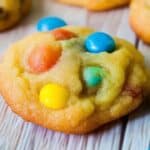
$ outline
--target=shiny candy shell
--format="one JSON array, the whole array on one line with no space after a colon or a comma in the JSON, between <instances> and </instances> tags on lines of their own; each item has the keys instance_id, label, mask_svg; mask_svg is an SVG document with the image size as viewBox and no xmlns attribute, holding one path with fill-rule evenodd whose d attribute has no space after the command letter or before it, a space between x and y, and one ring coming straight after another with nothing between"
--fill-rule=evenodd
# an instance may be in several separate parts
<instances>
[{"instance_id":1,"label":"shiny candy shell","mask_svg":"<svg viewBox=\"0 0 150 150\"><path fill-rule=\"evenodd\" d=\"M54 30L51 32L53 36L54 36L56 40L69 40L69 39L77 37L78 36L74 33L70 31L63 29L57 29L55 30Z\"/></svg>"},{"instance_id":2,"label":"shiny candy shell","mask_svg":"<svg viewBox=\"0 0 150 150\"><path fill-rule=\"evenodd\" d=\"M45 17L41 19L40 19L37 24L37 30L40 32L44 32L54 30L54 29L62 27L67 25L64 20L60 19L62 18L54 17Z\"/></svg>"},{"instance_id":3,"label":"shiny candy shell","mask_svg":"<svg viewBox=\"0 0 150 150\"><path fill-rule=\"evenodd\" d=\"M102 70L100 67L94 66L89 66L91 67L86 67L83 71L83 78L85 82L88 87L93 87L98 85L102 82L102 78L101 74Z\"/></svg>"},{"instance_id":4,"label":"shiny candy shell","mask_svg":"<svg viewBox=\"0 0 150 150\"><path fill-rule=\"evenodd\" d=\"M30 71L33 73L41 73L47 71L56 64L58 60L61 55L61 48L59 46L47 45L40 45L42 46L38 46L34 48L31 52L28 57L28 64L30 68Z\"/></svg>"},{"instance_id":5,"label":"shiny candy shell","mask_svg":"<svg viewBox=\"0 0 150 150\"><path fill-rule=\"evenodd\" d=\"M88 52L93 53L108 52L112 52L116 49L116 45L114 39L112 37L105 33L101 32L96 32L92 34L88 36L88 37L85 42L85 47Z\"/></svg>"},{"instance_id":6,"label":"shiny candy shell","mask_svg":"<svg viewBox=\"0 0 150 150\"><path fill-rule=\"evenodd\" d=\"M61 109L65 107L69 97L69 93L67 89L62 86L58 84L53 83L49 83L51 84L48 84L44 86L43 87L40 92L39 98L41 103L46 107L52 109Z\"/></svg>"}]
</instances>

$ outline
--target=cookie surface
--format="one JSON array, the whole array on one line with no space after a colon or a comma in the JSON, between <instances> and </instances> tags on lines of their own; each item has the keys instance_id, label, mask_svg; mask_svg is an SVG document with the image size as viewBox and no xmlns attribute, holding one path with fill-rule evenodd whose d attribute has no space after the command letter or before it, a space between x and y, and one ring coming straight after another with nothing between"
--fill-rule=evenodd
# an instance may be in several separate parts
<instances>
[{"instance_id":1,"label":"cookie surface","mask_svg":"<svg viewBox=\"0 0 150 150\"><path fill-rule=\"evenodd\" d=\"M134 0L131 2L130 17L130 23L132 28L135 32L144 42L149 43L150 43L150 18L149 20L150 16L150 1L148 0Z\"/></svg>"},{"instance_id":2,"label":"cookie surface","mask_svg":"<svg viewBox=\"0 0 150 150\"><path fill-rule=\"evenodd\" d=\"M67 26L67 27L48 32L37 33L26 38L12 45L6 53L0 66L0 90L2 95L12 110L26 120L37 124L47 128L68 133L74 133L78 134L90 132L104 124L121 117L127 114L138 107L143 100L143 96L147 80L148 80L143 58L139 52L129 43L124 40L115 38L116 47L115 51L111 52L91 53L86 51L84 44L89 35L94 32L92 29L81 27L73 27ZM91 79L91 75L96 76L97 81L93 84ZM47 95L51 100L42 101ZM97 72L100 72L101 78L98 79ZM92 73L88 74L88 73L92 66L93 68ZM55 56L54 62L51 55ZM91 81L87 85L85 81ZM47 61L50 57L51 62ZM52 49L51 53L47 52Z\"/></svg>"},{"instance_id":3,"label":"cookie surface","mask_svg":"<svg viewBox=\"0 0 150 150\"><path fill-rule=\"evenodd\" d=\"M6 29L10 28L16 24L29 12L31 5L31 0L16 0L14 3L14 0L1 0L0 3L0 31L6 30Z\"/></svg>"},{"instance_id":4,"label":"cookie surface","mask_svg":"<svg viewBox=\"0 0 150 150\"><path fill-rule=\"evenodd\" d=\"M81 1L73 0L59 0L59 1L64 3L73 5L82 6L90 10L99 11L107 10L110 9L118 7L129 4L130 0L110 0L112 1L108 0L79 0Z\"/></svg>"}]
</instances>

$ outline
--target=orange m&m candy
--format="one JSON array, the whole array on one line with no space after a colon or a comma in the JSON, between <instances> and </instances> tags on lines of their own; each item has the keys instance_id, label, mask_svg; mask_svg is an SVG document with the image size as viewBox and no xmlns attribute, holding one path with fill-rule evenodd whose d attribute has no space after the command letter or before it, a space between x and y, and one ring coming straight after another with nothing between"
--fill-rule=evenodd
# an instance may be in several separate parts
<instances>
[{"instance_id":1,"label":"orange m&m candy","mask_svg":"<svg viewBox=\"0 0 150 150\"><path fill-rule=\"evenodd\" d=\"M57 29L51 32L57 41L58 40L65 40L70 39L74 37L76 37L78 36L74 33L70 31L63 29Z\"/></svg>"},{"instance_id":2,"label":"orange m&m candy","mask_svg":"<svg viewBox=\"0 0 150 150\"><path fill-rule=\"evenodd\" d=\"M44 72L46 71L56 63L61 54L61 47L59 46L45 45L41 45L43 46L39 46L32 50L30 54L29 53L28 62L30 69L30 71L34 73L39 73Z\"/></svg>"}]
</instances>

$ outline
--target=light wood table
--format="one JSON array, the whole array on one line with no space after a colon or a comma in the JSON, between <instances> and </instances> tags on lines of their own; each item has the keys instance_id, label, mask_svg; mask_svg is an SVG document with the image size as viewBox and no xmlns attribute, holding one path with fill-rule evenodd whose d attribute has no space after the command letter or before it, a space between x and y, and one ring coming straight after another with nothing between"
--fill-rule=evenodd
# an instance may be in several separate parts
<instances>
[{"instance_id":1,"label":"light wood table","mask_svg":"<svg viewBox=\"0 0 150 150\"><path fill-rule=\"evenodd\" d=\"M150 146L150 105L146 102L140 109L121 119L103 127L97 131L91 134L78 136L76 135L66 135L62 133L55 132L48 130L36 125L24 121L10 110L11 109L7 106L2 98L0 98L0 150L149 150ZM12 43L25 36L31 33L36 32L35 26L38 19L44 16L53 15L61 17L65 19L69 24L76 25L87 25L92 27L100 31L104 31L109 33L114 36L118 36L126 39L130 41L138 47L144 55L146 60L146 64L150 66L150 47L142 43L135 35L131 30L128 23L128 15L129 11L128 8L122 8L111 11L105 12L90 12L84 9L59 4L54 0L34 0L32 13L17 27L4 33L0 33L0 52L3 53L6 48Z\"/></svg>"}]
</instances>

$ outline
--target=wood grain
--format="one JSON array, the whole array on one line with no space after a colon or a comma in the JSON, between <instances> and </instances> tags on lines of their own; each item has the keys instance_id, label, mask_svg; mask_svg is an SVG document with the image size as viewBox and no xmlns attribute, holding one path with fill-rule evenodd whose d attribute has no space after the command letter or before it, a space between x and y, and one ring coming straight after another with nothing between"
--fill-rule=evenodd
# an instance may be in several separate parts
<instances>
[{"instance_id":1,"label":"wood grain","mask_svg":"<svg viewBox=\"0 0 150 150\"><path fill-rule=\"evenodd\" d=\"M2 97L0 97L0 150L147 150L150 142L150 112L147 103L138 111L131 114L128 121L121 119L113 123L103 127L93 133L86 135L79 136L75 135L66 135L62 133L50 131L39 126L24 121L10 110L10 109L5 103ZM109 33L114 36L118 36L126 39L130 41L134 44L136 44L137 38L133 32L132 32L128 23L128 8L115 9L115 10L107 12L89 12L84 9L70 6L63 5L58 3L54 0L38 0L40 1L34 0L32 13L18 26L12 30L2 33L0 33L0 52L3 53L6 48L12 43L29 34L36 31L35 25L37 21L40 17L49 15L58 16L64 18L69 24L76 25L87 25L92 27L99 31L104 31ZM146 58L146 62L150 67L150 47L145 45L141 42L139 42L139 47Z\"/></svg>"},{"instance_id":2,"label":"wood grain","mask_svg":"<svg viewBox=\"0 0 150 150\"><path fill-rule=\"evenodd\" d=\"M137 111L138 112L133 113L129 116L129 120L127 125L124 139L123 146L122 150L149 150L150 146L150 108L149 110L150 105L146 103Z\"/></svg>"},{"instance_id":3,"label":"wood grain","mask_svg":"<svg viewBox=\"0 0 150 150\"><path fill-rule=\"evenodd\" d=\"M129 118L126 129L123 145L123 150L149 150L150 148L150 98L148 97L147 96L146 101L141 108L137 111L133 113L129 116ZM146 64L149 68L150 66L150 47L142 42L143 41L139 41L137 47L138 45L138 48L144 56L146 61Z\"/></svg>"}]
</instances>

